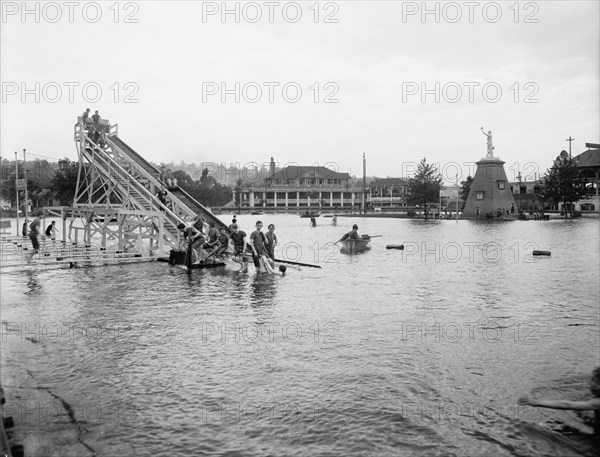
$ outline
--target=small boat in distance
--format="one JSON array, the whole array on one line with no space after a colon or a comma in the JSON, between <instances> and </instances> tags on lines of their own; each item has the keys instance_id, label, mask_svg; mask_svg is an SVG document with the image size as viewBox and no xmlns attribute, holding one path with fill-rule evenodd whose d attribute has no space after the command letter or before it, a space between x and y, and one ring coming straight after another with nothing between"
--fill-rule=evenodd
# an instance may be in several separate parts
<instances>
[{"instance_id":1,"label":"small boat in distance","mask_svg":"<svg viewBox=\"0 0 600 457\"><path fill-rule=\"evenodd\" d=\"M260 215L264 214L264 212L260 210L255 210L250 212L251 215Z\"/></svg>"},{"instance_id":2,"label":"small boat in distance","mask_svg":"<svg viewBox=\"0 0 600 457\"><path fill-rule=\"evenodd\" d=\"M341 252L350 253L350 254L362 252L371 248L370 244L371 242L371 236L364 234L361 239L348 239L340 241L341 249L340 247Z\"/></svg>"},{"instance_id":3,"label":"small boat in distance","mask_svg":"<svg viewBox=\"0 0 600 457\"><path fill-rule=\"evenodd\" d=\"M318 217L321 215L321 212L317 212L307 211L305 213L301 214L300 215L301 218L305 218Z\"/></svg>"}]
</instances>

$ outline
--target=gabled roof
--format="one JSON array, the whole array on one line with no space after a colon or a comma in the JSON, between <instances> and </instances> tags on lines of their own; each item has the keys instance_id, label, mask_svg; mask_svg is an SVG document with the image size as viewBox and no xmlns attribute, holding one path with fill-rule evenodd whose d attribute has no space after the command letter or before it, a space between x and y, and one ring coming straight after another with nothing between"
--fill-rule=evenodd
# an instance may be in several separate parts
<instances>
[{"instance_id":1,"label":"gabled roof","mask_svg":"<svg viewBox=\"0 0 600 457\"><path fill-rule=\"evenodd\" d=\"M408 185L407 184L406 180L402 178L375 178L371 180L369 186L381 187L404 186Z\"/></svg>"},{"instance_id":2,"label":"gabled roof","mask_svg":"<svg viewBox=\"0 0 600 457\"><path fill-rule=\"evenodd\" d=\"M573 159L577 164L578 167L600 167L600 149L590 149L578 155L573 158Z\"/></svg>"},{"instance_id":3,"label":"gabled roof","mask_svg":"<svg viewBox=\"0 0 600 457\"><path fill-rule=\"evenodd\" d=\"M325 167L315 166L288 166L276 173L274 175L271 179L296 179L300 178L333 179L349 179L350 177L348 173L339 173Z\"/></svg>"}]
</instances>

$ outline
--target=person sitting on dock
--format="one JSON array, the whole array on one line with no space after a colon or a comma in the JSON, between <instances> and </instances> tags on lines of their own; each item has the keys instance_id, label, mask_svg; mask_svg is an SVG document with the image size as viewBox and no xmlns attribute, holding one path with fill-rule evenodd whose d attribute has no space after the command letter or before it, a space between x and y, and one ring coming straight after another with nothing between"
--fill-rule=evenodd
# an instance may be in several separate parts
<instances>
[{"instance_id":1,"label":"person sitting on dock","mask_svg":"<svg viewBox=\"0 0 600 457\"><path fill-rule=\"evenodd\" d=\"M230 238L227 234L226 230L224 227L220 229L219 235L217 239L217 248L215 252L215 257L222 259L229 247L229 242Z\"/></svg>"},{"instance_id":2,"label":"person sitting on dock","mask_svg":"<svg viewBox=\"0 0 600 457\"><path fill-rule=\"evenodd\" d=\"M586 401L552 400L536 400L526 396L519 398L518 403L520 404L548 408L566 410L594 410L594 437L600 440L600 367L593 369L589 384L589 388L593 398Z\"/></svg>"},{"instance_id":3,"label":"person sitting on dock","mask_svg":"<svg viewBox=\"0 0 600 457\"><path fill-rule=\"evenodd\" d=\"M193 224L194 229L200 233L200 235L197 240L194 244L193 248L197 250L200 262L202 262L204 255L204 249L205 242L207 238L206 231L207 223L205 217L198 215Z\"/></svg>"},{"instance_id":4,"label":"person sitting on dock","mask_svg":"<svg viewBox=\"0 0 600 457\"><path fill-rule=\"evenodd\" d=\"M337 226L337 216L335 213L334 216L333 215L331 225L336 226Z\"/></svg>"},{"instance_id":5,"label":"person sitting on dock","mask_svg":"<svg viewBox=\"0 0 600 457\"><path fill-rule=\"evenodd\" d=\"M361 239L361 237L358 233L358 228L357 224L354 224L351 231L347 233L342 237L340 241L343 241L347 239L354 240Z\"/></svg>"},{"instance_id":6,"label":"person sitting on dock","mask_svg":"<svg viewBox=\"0 0 600 457\"><path fill-rule=\"evenodd\" d=\"M205 242L201 246L202 249L208 249L213 252L217 245L218 241L219 233L215 226L215 222L211 222Z\"/></svg>"},{"instance_id":7,"label":"person sitting on dock","mask_svg":"<svg viewBox=\"0 0 600 457\"><path fill-rule=\"evenodd\" d=\"M232 231L231 238L234 244L234 257L231 259L238 263L242 264L244 269L247 268L247 262L243 255L246 254L247 236L245 232L239 229L237 223L230 226ZM237 258L239 255L239 259Z\"/></svg>"}]
</instances>

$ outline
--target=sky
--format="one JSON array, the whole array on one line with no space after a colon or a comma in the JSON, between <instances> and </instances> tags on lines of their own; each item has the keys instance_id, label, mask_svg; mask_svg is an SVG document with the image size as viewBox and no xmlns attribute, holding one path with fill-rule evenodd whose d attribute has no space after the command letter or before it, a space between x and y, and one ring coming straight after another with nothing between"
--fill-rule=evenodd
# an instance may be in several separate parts
<instances>
[{"instance_id":1,"label":"sky","mask_svg":"<svg viewBox=\"0 0 600 457\"><path fill-rule=\"evenodd\" d=\"M268 163L272 156L279 167L295 164L324 166L361 177L365 153L368 176L409 177L422 157L437 165L447 184L474 174L475 162L486 156L486 138L480 128L492 131L495 156L503 160L509 181L519 173L529 180L546 171L571 137L573 156L586 150L585 142L600 143L600 1L464 2L339 1L333 2L202 2L198 1L78 2L2 2L0 41L0 78L3 86L0 116L0 155L11 160L26 147L28 158L78 159L72 131L77 117L88 107L118 126L119 137L151 162L214 162L243 166Z\"/></svg>"}]
</instances>

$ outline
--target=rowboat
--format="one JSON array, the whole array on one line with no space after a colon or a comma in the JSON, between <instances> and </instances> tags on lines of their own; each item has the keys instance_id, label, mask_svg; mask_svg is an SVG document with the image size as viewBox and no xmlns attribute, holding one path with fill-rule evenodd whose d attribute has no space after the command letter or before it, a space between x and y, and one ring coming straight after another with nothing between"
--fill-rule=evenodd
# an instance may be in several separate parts
<instances>
[{"instance_id":1,"label":"rowboat","mask_svg":"<svg viewBox=\"0 0 600 457\"><path fill-rule=\"evenodd\" d=\"M362 239L348 239L340 241L341 248L341 252L352 253L350 254L362 252L371 248L370 244L371 242L371 237L368 235L362 235Z\"/></svg>"}]
</instances>

